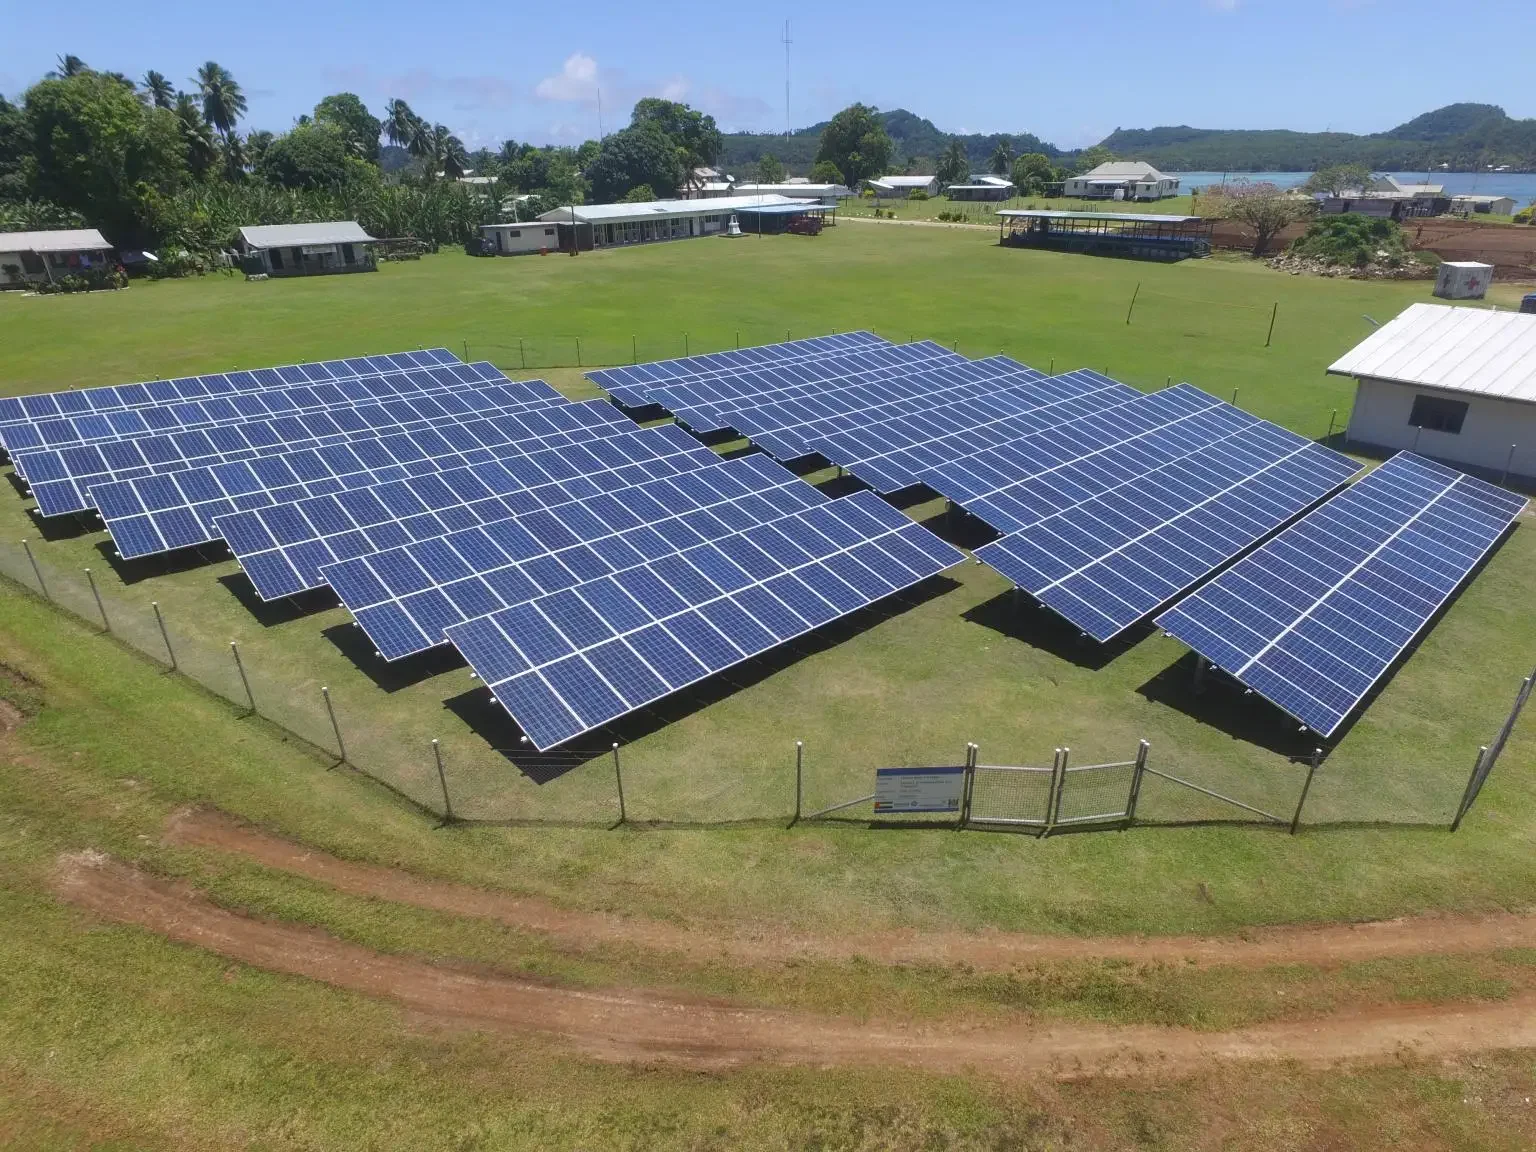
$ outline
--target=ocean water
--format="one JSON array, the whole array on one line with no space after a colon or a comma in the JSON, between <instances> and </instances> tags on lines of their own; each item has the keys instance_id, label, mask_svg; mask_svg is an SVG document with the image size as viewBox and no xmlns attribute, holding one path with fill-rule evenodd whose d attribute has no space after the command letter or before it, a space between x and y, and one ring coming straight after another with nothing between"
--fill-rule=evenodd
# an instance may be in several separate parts
<instances>
[{"instance_id":1,"label":"ocean water","mask_svg":"<svg viewBox=\"0 0 1536 1152\"><path fill-rule=\"evenodd\" d=\"M1473 173L1431 171L1426 181L1426 172L1390 172L1395 178L1408 183L1434 183L1443 185L1448 195L1471 194L1513 197L1520 207L1536 200L1536 173L1487 172ZM1276 172L1228 173L1206 171L1170 173L1179 177L1181 192L1188 192L1191 188L1218 185L1225 179L1245 178L1254 182L1271 182L1282 188L1295 186L1305 182L1310 172Z\"/></svg>"}]
</instances>

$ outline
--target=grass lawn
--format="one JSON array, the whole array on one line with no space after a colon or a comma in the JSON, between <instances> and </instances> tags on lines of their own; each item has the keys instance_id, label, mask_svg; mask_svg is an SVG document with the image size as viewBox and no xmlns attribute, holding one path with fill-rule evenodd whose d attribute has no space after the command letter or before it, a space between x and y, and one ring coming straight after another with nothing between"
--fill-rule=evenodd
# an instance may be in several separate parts
<instances>
[{"instance_id":1,"label":"grass lawn","mask_svg":"<svg viewBox=\"0 0 1536 1152\"><path fill-rule=\"evenodd\" d=\"M1146 737L1156 764L1276 809L1296 794L1300 745L1266 707L1220 694L1191 700L1181 645L1150 635L1104 661L1034 615L1010 616L1000 577L969 563L886 610L845 621L811 642L774 653L598 737L566 759L522 756L513 727L453 658L390 669L375 661L340 609L317 603L257 607L234 564L115 565L100 533L60 531L33 546L56 594L95 612L79 568L93 568L115 627L149 651L160 643L148 603L161 604L184 668L239 695L227 642L238 640L261 710L321 742L331 739L318 688L329 685L352 757L422 803L440 804L429 740L440 738L456 812L476 817L605 823L614 814L609 740L621 740L630 818L715 822L771 818L789 811L795 739L806 741L808 806L860 795L878 764L951 761L973 739L992 763L1048 763L1053 747L1071 745L1077 763L1126 757ZM976 357L1002 351L1042 368L1095 367L1147 389L1186 379L1313 437L1347 420L1351 385L1321 372L1330 360L1430 286L1290 278L1246 262L1208 261L1165 267L996 248L988 233L854 224L822 235L674 244L570 257L475 260L449 253L366 276L250 284L231 279L139 285L124 293L80 298L0 298L8 393L440 344L507 368L571 362L628 362L731 346L864 327L894 339L931 336ZM1346 822L1445 820L1478 745L1491 738L1536 647L1529 578L1536 545L1519 530L1325 761L1308 812L1336 827L1294 839L1263 829L1212 827L1034 840L822 827L630 832L556 827L475 829L422 837L419 816L385 825L369 814L383 793L353 777L318 798L255 777L183 782L184 790L343 851L541 893L584 907L624 907L666 917L793 924L1023 926L1085 932L1206 928L1309 918L1380 916L1424 908L1513 906L1536 900L1536 877L1528 867L1534 792L1519 770L1536 748L1526 726L1464 831L1344 826ZM119 684L95 662L106 643L75 629L47 657L134 716L154 714L158 680ZM1161 785L1144 795L1142 812L1158 820L1221 814ZM0 628L25 637L46 626L43 611L13 594L0 601ZM38 536L19 499L0 500L0 540ZM572 369L547 373L575 396L594 394ZM940 512L933 502L908 509L921 520Z\"/></svg>"}]
</instances>

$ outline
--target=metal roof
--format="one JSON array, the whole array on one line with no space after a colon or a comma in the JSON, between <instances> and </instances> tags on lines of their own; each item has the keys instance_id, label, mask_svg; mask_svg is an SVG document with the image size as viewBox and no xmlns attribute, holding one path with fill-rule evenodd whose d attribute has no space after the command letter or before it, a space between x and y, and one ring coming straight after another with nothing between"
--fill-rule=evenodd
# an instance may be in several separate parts
<instances>
[{"instance_id":1,"label":"metal roof","mask_svg":"<svg viewBox=\"0 0 1536 1152\"><path fill-rule=\"evenodd\" d=\"M782 183L738 183L733 186L734 191L741 195L758 195L775 194L801 198L834 197L851 197L853 194L847 186L841 184L813 183L802 181L787 181Z\"/></svg>"},{"instance_id":2,"label":"metal roof","mask_svg":"<svg viewBox=\"0 0 1536 1152\"><path fill-rule=\"evenodd\" d=\"M1097 212L1003 209L994 214L1006 217L1066 219L1175 223L1185 223L1201 221L1203 217L1190 215L1177 215L1134 212Z\"/></svg>"},{"instance_id":3,"label":"metal roof","mask_svg":"<svg viewBox=\"0 0 1536 1152\"><path fill-rule=\"evenodd\" d=\"M811 213L822 213L836 209L808 200L801 200L796 202L745 206L734 210L744 214L791 215Z\"/></svg>"},{"instance_id":4,"label":"metal roof","mask_svg":"<svg viewBox=\"0 0 1536 1152\"><path fill-rule=\"evenodd\" d=\"M1153 166L1144 162L1111 161L1100 164L1078 178L1091 180L1098 178L1139 179L1177 179L1173 177L1167 177Z\"/></svg>"},{"instance_id":5,"label":"metal roof","mask_svg":"<svg viewBox=\"0 0 1536 1152\"><path fill-rule=\"evenodd\" d=\"M0 232L0 252L25 252L42 253L104 250L112 247L96 228L9 232Z\"/></svg>"},{"instance_id":6,"label":"metal roof","mask_svg":"<svg viewBox=\"0 0 1536 1152\"><path fill-rule=\"evenodd\" d=\"M660 200L629 203L563 206L544 213L538 218L543 221L570 222L573 216L579 222L593 223L600 222L606 223L729 213L740 209L787 203L798 203L787 197L775 195Z\"/></svg>"},{"instance_id":7,"label":"metal roof","mask_svg":"<svg viewBox=\"0 0 1536 1152\"><path fill-rule=\"evenodd\" d=\"M915 188L924 187L936 180L935 176L911 175L887 175L868 181L873 184L883 184L890 187L911 187Z\"/></svg>"},{"instance_id":8,"label":"metal roof","mask_svg":"<svg viewBox=\"0 0 1536 1152\"><path fill-rule=\"evenodd\" d=\"M1536 315L1416 302L1327 368L1327 372L1536 403Z\"/></svg>"},{"instance_id":9,"label":"metal roof","mask_svg":"<svg viewBox=\"0 0 1536 1152\"><path fill-rule=\"evenodd\" d=\"M247 226L240 228L241 237L249 247L260 249L295 246L374 242L374 238L369 235L354 221L335 221L331 222L258 226Z\"/></svg>"}]
</instances>

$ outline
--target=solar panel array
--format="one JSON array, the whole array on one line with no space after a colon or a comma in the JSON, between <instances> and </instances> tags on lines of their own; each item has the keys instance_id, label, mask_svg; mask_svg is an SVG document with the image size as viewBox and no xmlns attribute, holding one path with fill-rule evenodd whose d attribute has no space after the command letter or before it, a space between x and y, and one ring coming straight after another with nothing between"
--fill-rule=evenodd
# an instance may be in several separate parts
<instances>
[{"instance_id":1,"label":"solar panel array","mask_svg":"<svg viewBox=\"0 0 1536 1152\"><path fill-rule=\"evenodd\" d=\"M449 637L538 749L546 750L961 562L963 555L872 494L864 491L795 513L758 538L748 567L715 542L519 604L447 630Z\"/></svg>"},{"instance_id":2,"label":"solar panel array","mask_svg":"<svg viewBox=\"0 0 1536 1152\"><path fill-rule=\"evenodd\" d=\"M27 476L42 515L63 515L96 507L90 490L103 484L308 448L374 438L393 432L412 432L567 402L543 381L509 382L490 365L484 365L486 381L363 403L347 403L271 419L252 419L167 434L149 434L52 450L17 453L16 468ZM467 366L465 370L480 372L483 366Z\"/></svg>"},{"instance_id":3,"label":"solar panel array","mask_svg":"<svg viewBox=\"0 0 1536 1152\"><path fill-rule=\"evenodd\" d=\"M1183 449L1180 454L1129 480L1103 473L1096 494L1072 494L1071 501L1033 524L977 549L976 556L1098 641L1108 641L1164 603L1169 602L1343 484L1361 468L1354 461L1270 423L1249 417L1249 424L1205 444L1165 446L1162 455Z\"/></svg>"},{"instance_id":4,"label":"solar panel array","mask_svg":"<svg viewBox=\"0 0 1536 1152\"><path fill-rule=\"evenodd\" d=\"M1526 499L1407 452L1399 454L1157 618L1158 626L1322 736L1332 736L1496 544L1525 506Z\"/></svg>"},{"instance_id":5,"label":"solar panel array","mask_svg":"<svg viewBox=\"0 0 1536 1152\"><path fill-rule=\"evenodd\" d=\"M112 438L135 429L178 426L181 405L205 403L210 421L225 416L268 414L250 410L239 398L248 394L308 385L339 386L341 395L359 395L353 384L362 379L435 366L460 366L460 361L446 349L434 349L161 380L140 383L0 398L0 448L11 451Z\"/></svg>"},{"instance_id":6,"label":"solar panel array","mask_svg":"<svg viewBox=\"0 0 1536 1152\"><path fill-rule=\"evenodd\" d=\"M217 518L233 513L508 458L541 448L568 446L590 439L631 434L637 427L604 401L577 404L540 405L459 424L441 424L423 429L99 485L89 492L123 558L132 558L220 540Z\"/></svg>"},{"instance_id":7,"label":"solar panel array","mask_svg":"<svg viewBox=\"0 0 1536 1152\"><path fill-rule=\"evenodd\" d=\"M638 408L652 405L651 391L670 383L717 373L749 370L770 365L834 355L863 348L890 346L888 342L867 331L852 332L663 361L592 371L586 375L626 407Z\"/></svg>"},{"instance_id":8,"label":"solar panel array","mask_svg":"<svg viewBox=\"0 0 1536 1152\"><path fill-rule=\"evenodd\" d=\"M686 473L550 507L542 512L328 566L323 575L386 659L398 659L446 642L445 629L544 594L680 553L706 542L716 542L731 555L750 556L752 534L777 519L828 500L823 493L761 455L726 461L708 452L714 463Z\"/></svg>"},{"instance_id":9,"label":"solar panel array","mask_svg":"<svg viewBox=\"0 0 1536 1152\"><path fill-rule=\"evenodd\" d=\"M425 541L658 477L671 476L719 462L719 457L672 424L556 448L548 448L486 462L218 516L215 525L262 598L269 600L323 586L322 566L412 543Z\"/></svg>"}]
</instances>

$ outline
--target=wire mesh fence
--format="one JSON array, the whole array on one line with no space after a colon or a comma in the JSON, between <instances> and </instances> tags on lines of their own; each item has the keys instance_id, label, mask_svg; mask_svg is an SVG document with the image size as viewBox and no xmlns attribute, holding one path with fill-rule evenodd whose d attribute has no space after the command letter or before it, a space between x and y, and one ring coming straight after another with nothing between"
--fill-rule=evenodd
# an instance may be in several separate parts
<instances>
[{"instance_id":1,"label":"wire mesh fence","mask_svg":"<svg viewBox=\"0 0 1536 1152\"><path fill-rule=\"evenodd\" d=\"M103 635L222 698L239 713L276 726L309 748L318 763L359 771L430 818L447 821L611 828L620 824L700 826L833 820L866 825L943 822L1037 830L1220 823L1290 826L1361 823L1457 825L1478 799L1533 688L1527 677L1500 729L1463 769L1407 763L1365 799L1317 754L1273 758L1266 768L1204 757L1181 763L1176 750L1150 755L1145 742L1125 759L1080 765L1064 747L1045 765L981 763L975 744L943 753L882 732L887 764L966 764L965 802L960 813L886 817L875 809L874 767L837 753L770 732L742 734L727 716L686 730L675 722L728 697L775 666L740 671L642 711L620 726L546 753L534 749L482 685L442 701L442 673L466 671L457 655L445 647L411 672L394 671L354 645L350 623L323 629L331 661L301 657L265 633L281 628L282 610L263 609L262 628L229 638L227 615L196 613L194 602L165 603L178 585L157 586L156 596L119 572L58 566L28 543L0 543L0 573ZM223 578L238 590L244 577Z\"/></svg>"}]
</instances>

